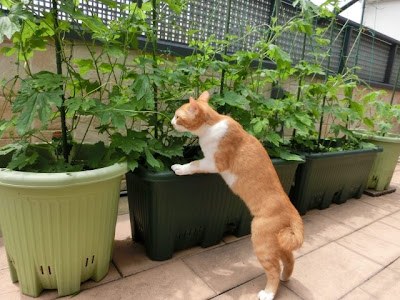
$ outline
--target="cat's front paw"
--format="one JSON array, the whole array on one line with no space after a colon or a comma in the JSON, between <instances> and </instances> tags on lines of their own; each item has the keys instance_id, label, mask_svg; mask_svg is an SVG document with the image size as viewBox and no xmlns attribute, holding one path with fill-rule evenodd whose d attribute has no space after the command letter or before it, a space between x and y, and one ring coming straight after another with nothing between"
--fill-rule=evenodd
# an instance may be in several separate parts
<instances>
[{"instance_id":1,"label":"cat's front paw","mask_svg":"<svg viewBox=\"0 0 400 300\"><path fill-rule=\"evenodd\" d=\"M270 292L268 293L263 290L261 290L258 294L258 299L261 300L273 300L275 295L273 295L275 294Z\"/></svg>"},{"instance_id":2,"label":"cat's front paw","mask_svg":"<svg viewBox=\"0 0 400 300\"><path fill-rule=\"evenodd\" d=\"M189 175L188 169L187 165L185 165L175 164L171 166L171 168L175 173L177 175Z\"/></svg>"}]
</instances>

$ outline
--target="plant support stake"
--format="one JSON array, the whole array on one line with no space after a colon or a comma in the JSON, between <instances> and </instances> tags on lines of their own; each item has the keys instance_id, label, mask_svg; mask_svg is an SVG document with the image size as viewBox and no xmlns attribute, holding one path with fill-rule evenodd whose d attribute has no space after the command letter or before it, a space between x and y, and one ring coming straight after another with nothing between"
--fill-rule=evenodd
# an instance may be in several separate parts
<instances>
[{"instance_id":1,"label":"plant support stake","mask_svg":"<svg viewBox=\"0 0 400 300\"><path fill-rule=\"evenodd\" d=\"M326 83L328 79L331 62L331 55L333 44L333 34L334 30L335 20L333 17L331 23L330 39L330 43L328 53L328 55L327 70L326 70L324 82ZM322 105L322 110L319 127L318 138L318 145L320 145L321 140L322 128L324 120L324 116L323 109L325 107L326 99L326 95L324 95Z\"/></svg>"},{"instance_id":2,"label":"plant support stake","mask_svg":"<svg viewBox=\"0 0 400 300\"><path fill-rule=\"evenodd\" d=\"M302 51L301 60L304 60L305 56L306 43L307 39L307 34L304 34L303 43ZM301 91L301 85L303 80L302 76L300 76L298 84L297 97L297 103L300 99ZM292 133L292 134L293 139L296 135L296 129L294 129Z\"/></svg>"},{"instance_id":3,"label":"plant support stake","mask_svg":"<svg viewBox=\"0 0 400 300\"><path fill-rule=\"evenodd\" d=\"M152 0L152 5L153 7L152 12L152 16L153 20L152 21L153 31L152 46L153 68L154 71L157 67L157 59L156 55L157 47L157 21L156 0ZM154 108L156 113L154 115L154 127L155 131L154 134L156 139L158 139L158 115L157 113L158 109L157 90L157 86L154 81L152 85L153 86L154 104Z\"/></svg>"},{"instance_id":4,"label":"plant support stake","mask_svg":"<svg viewBox=\"0 0 400 300\"><path fill-rule=\"evenodd\" d=\"M59 34L57 31L59 27L58 18L58 13L57 2L56 0L52 0L52 8L54 21L55 41L56 58L57 72L58 75L62 75L62 71L61 44ZM63 155L65 162L68 162L69 155L67 134L66 119L66 113L64 104L65 102L65 97L63 93L62 98L62 104L58 108L60 112L61 123L62 137L62 143ZM61 87L62 91L63 89L62 85Z\"/></svg>"},{"instance_id":5,"label":"plant support stake","mask_svg":"<svg viewBox=\"0 0 400 300\"><path fill-rule=\"evenodd\" d=\"M227 11L227 16L225 24L225 37L229 32L230 21L231 9L231 0L228 0L227 6L228 4ZM224 84L225 76L225 69L223 69L221 75L220 96L221 95L223 95ZM226 44L224 47L224 55L227 55L227 50L228 46Z\"/></svg>"}]
</instances>

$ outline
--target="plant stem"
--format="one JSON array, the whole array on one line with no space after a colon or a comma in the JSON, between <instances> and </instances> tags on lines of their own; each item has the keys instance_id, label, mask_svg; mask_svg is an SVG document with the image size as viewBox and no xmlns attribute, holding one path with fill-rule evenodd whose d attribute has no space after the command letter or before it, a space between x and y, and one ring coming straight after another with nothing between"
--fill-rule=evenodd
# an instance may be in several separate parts
<instances>
[{"instance_id":1,"label":"plant stem","mask_svg":"<svg viewBox=\"0 0 400 300\"><path fill-rule=\"evenodd\" d=\"M56 56L57 74L62 75L62 60L61 55L62 49L58 29L59 25L58 20L58 15L57 2L56 0L52 0L53 16L54 20L55 42ZM65 96L63 93L62 98L62 104L58 108L60 112L61 121L62 139L62 145L64 161L68 163L69 151L67 135L66 116L65 104L64 106L65 100ZM61 86L62 91L64 86Z\"/></svg>"}]
</instances>

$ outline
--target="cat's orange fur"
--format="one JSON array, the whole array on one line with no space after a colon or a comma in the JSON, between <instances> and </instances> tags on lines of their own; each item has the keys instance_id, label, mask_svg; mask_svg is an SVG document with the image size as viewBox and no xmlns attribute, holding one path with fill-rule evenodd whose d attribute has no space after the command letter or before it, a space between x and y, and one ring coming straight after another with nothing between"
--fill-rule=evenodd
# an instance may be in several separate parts
<instances>
[{"instance_id":1,"label":"cat's orange fur","mask_svg":"<svg viewBox=\"0 0 400 300\"><path fill-rule=\"evenodd\" d=\"M185 165L174 165L173 170L179 175L187 175L195 173L207 173L216 172L221 173L235 194L239 195L246 204L254 217L251 225L253 247L256 255L267 275L267 284L265 290L259 293L259 299L273 299L276 293L281 275L281 280L288 280L292 273L294 264L293 250L297 249L303 244L303 225L301 217L290 201L283 189L273 165L266 151L259 141L244 130L241 125L228 116L220 115L208 105L209 96L208 92L204 92L196 102L192 97L189 102L177 110L173 122L174 127L180 131L189 131L200 136L200 144L206 157L207 153L211 153L212 158L205 159ZM216 148L207 144L208 140L218 144ZM218 137L213 139L213 129L220 132L214 134ZM280 259L283 264L282 275L280 269Z\"/></svg>"}]
</instances>

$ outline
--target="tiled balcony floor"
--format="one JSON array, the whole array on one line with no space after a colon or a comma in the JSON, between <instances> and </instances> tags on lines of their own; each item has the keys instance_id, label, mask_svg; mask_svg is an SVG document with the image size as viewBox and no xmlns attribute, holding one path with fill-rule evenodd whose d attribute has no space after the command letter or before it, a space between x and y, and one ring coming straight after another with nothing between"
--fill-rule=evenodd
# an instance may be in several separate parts
<instances>
[{"instance_id":1,"label":"tiled balcony floor","mask_svg":"<svg viewBox=\"0 0 400 300\"><path fill-rule=\"evenodd\" d=\"M281 284L275 299L344 299L348 300L379 299L400 300L400 165L398 165L391 184L398 187L396 193L374 198L365 195L359 200L353 199L341 205L334 205L327 209L310 211L303 217L305 225L306 237L303 247L296 252L296 261L294 273L289 281ZM198 247L176 253L171 260L160 262L151 261L144 255L144 249L141 245L132 243L126 201L122 198L115 238L114 254L109 273L100 283L89 281L82 284L82 291L71 299L77 300L90 299L175 300L215 299L216 300L257 299L257 292L265 286L266 278L253 252L249 236L240 239L230 236L226 237L219 245L205 249ZM11 282L7 265L4 246L0 237L0 299L33 299L20 293L18 285ZM54 299L58 297L55 290L43 292L38 299Z\"/></svg>"}]
</instances>

